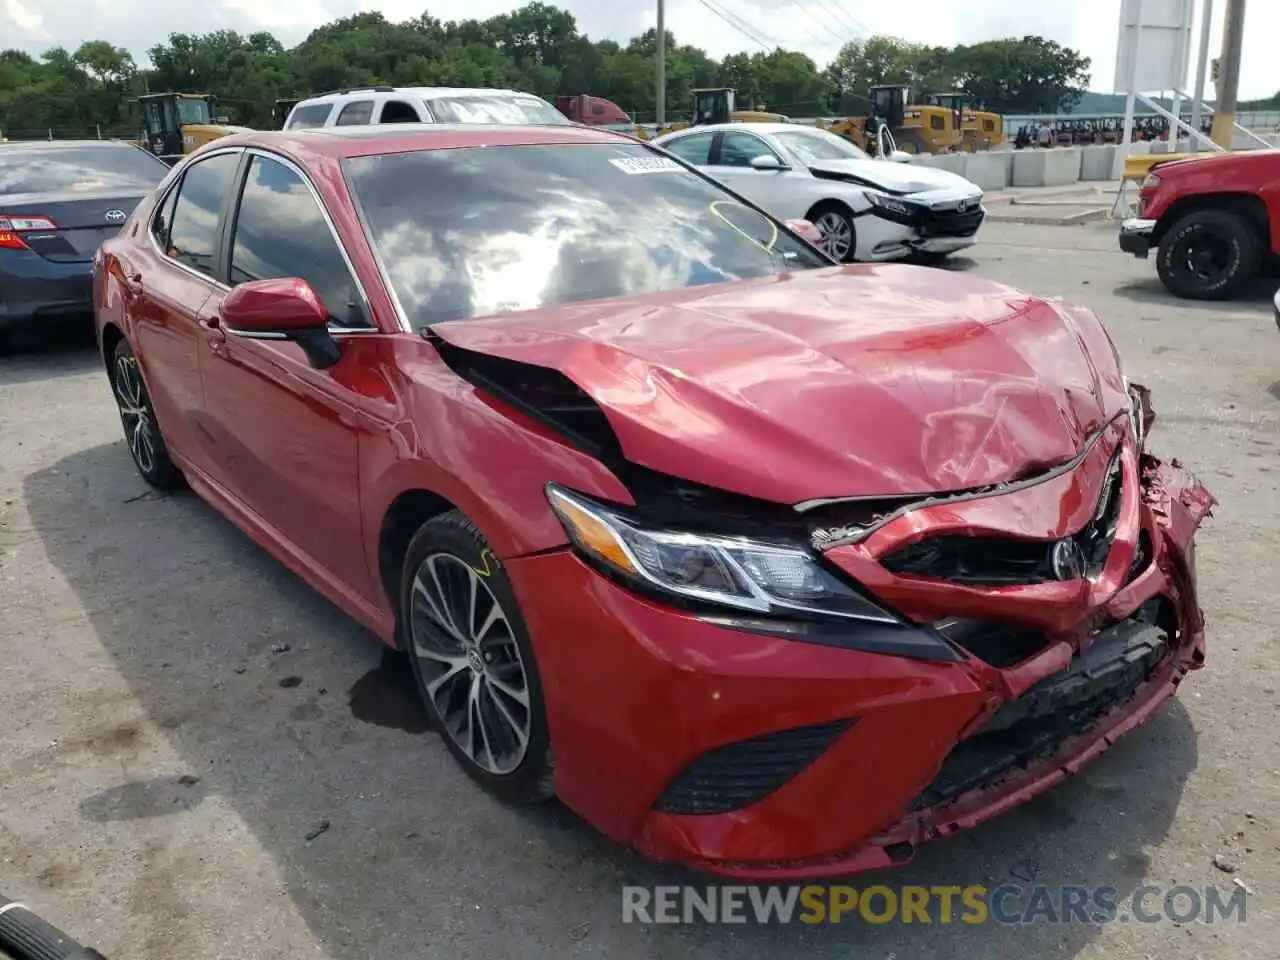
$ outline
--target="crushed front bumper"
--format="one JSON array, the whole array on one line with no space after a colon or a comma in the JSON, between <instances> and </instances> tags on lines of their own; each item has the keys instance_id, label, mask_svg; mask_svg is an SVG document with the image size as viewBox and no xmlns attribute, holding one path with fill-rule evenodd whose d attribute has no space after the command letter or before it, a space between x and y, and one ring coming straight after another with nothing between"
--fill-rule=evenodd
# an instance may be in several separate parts
<instances>
[{"instance_id":1,"label":"crushed front bumper","mask_svg":"<svg viewBox=\"0 0 1280 960\"><path fill-rule=\"evenodd\" d=\"M926 630L949 618L1020 624L1036 643L1015 657L997 656L995 648L957 644L956 659L929 661L732 629L640 597L600 576L566 550L513 560L507 564L529 626L545 692L559 798L600 830L650 856L741 879L781 880L840 875L908 862L920 843L972 827L1048 789L1145 720L1204 659L1204 626L1195 593L1193 535L1215 501L1202 485L1176 464L1141 458L1117 428L1071 471L1016 491L918 509L886 523L866 539L830 548L826 558ZM889 571L884 558L922 536L954 534L1013 539L1071 534L1088 519L1117 457L1122 464L1116 526L1103 568L1092 578L984 588Z\"/></svg>"},{"instance_id":2,"label":"crushed front bumper","mask_svg":"<svg viewBox=\"0 0 1280 960\"><path fill-rule=\"evenodd\" d=\"M1121 250L1140 259L1146 259L1149 255L1152 245L1152 240L1157 223L1155 220L1136 218L1123 220L1119 232L1119 245Z\"/></svg>"},{"instance_id":3,"label":"crushed front bumper","mask_svg":"<svg viewBox=\"0 0 1280 960\"><path fill-rule=\"evenodd\" d=\"M900 238L889 239L876 245L871 255L876 259L891 259L917 253L947 254L968 248L976 243L978 233L987 215L980 198L966 198L960 206L952 199L936 209L913 201L905 212L874 205L869 213L886 222L908 228Z\"/></svg>"}]
</instances>

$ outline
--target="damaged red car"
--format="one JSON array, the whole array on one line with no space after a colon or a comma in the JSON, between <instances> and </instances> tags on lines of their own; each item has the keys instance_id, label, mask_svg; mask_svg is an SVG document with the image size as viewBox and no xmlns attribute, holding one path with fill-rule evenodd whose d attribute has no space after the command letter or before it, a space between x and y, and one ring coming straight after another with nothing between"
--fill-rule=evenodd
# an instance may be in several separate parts
<instances>
[{"instance_id":1,"label":"damaged red car","mask_svg":"<svg viewBox=\"0 0 1280 960\"><path fill-rule=\"evenodd\" d=\"M837 267L802 236L696 171L636 140L597 129L431 126L232 135L186 158L97 256L94 293L102 353L136 467L151 485L188 485L289 567L407 657L440 737L469 776L507 802L558 798L608 835L651 856L738 878L805 878L907 862L919 843L969 828L1051 787L1147 718L1204 659L1204 626L1196 592L1194 536L1214 499L1187 471L1145 449L1153 418L1145 390L1127 381L1109 336L1093 314L973 276L904 265Z\"/></svg>"}]
</instances>

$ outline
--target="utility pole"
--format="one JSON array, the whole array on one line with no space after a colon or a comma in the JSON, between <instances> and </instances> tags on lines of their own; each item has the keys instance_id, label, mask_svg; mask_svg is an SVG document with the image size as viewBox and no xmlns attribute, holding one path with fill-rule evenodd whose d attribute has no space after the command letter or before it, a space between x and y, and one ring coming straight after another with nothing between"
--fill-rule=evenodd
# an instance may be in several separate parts
<instances>
[{"instance_id":1,"label":"utility pole","mask_svg":"<svg viewBox=\"0 0 1280 960\"><path fill-rule=\"evenodd\" d=\"M1218 94L1212 127L1212 140L1227 150L1232 150L1235 133L1234 129L1237 108L1246 0L1226 0L1226 4L1221 61L1221 74L1218 86Z\"/></svg>"},{"instance_id":2,"label":"utility pole","mask_svg":"<svg viewBox=\"0 0 1280 960\"><path fill-rule=\"evenodd\" d=\"M1214 0L1202 0L1202 15L1200 43L1199 47L1196 78L1190 125L1195 130L1200 131L1205 88L1208 72L1210 38ZM1193 137L1191 141L1191 150L1196 151L1201 149L1200 142Z\"/></svg>"},{"instance_id":3,"label":"utility pole","mask_svg":"<svg viewBox=\"0 0 1280 960\"><path fill-rule=\"evenodd\" d=\"M656 122L660 132L665 123L665 109L666 89L665 66L665 0L657 0L656 53Z\"/></svg>"}]
</instances>

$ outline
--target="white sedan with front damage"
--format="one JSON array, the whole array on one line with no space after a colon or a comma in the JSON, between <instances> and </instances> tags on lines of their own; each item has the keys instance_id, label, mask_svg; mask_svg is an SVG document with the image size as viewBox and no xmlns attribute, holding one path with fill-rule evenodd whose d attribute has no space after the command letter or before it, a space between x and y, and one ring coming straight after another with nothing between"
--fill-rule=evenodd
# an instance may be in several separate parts
<instances>
[{"instance_id":1,"label":"white sedan with front damage","mask_svg":"<svg viewBox=\"0 0 1280 960\"><path fill-rule=\"evenodd\" d=\"M808 219L820 229L826 251L841 262L894 260L920 253L943 256L973 245L985 217L982 189L960 175L911 162L905 153L897 160L875 159L844 138L819 128L785 123L732 123L688 128L654 139L654 144L697 167L781 220Z\"/></svg>"}]
</instances>

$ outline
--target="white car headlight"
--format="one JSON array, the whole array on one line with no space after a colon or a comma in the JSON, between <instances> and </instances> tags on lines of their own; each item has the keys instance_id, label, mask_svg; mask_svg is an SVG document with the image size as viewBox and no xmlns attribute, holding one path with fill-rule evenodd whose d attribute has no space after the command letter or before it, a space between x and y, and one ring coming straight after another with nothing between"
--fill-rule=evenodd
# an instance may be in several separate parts
<instances>
[{"instance_id":1,"label":"white car headlight","mask_svg":"<svg viewBox=\"0 0 1280 960\"><path fill-rule=\"evenodd\" d=\"M550 504L577 550L591 561L639 587L680 598L765 615L796 614L897 625L903 621L877 605L827 570L807 548L780 540L776 542L643 527L632 518L584 496L549 483L546 492Z\"/></svg>"},{"instance_id":2,"label":"white car headlight","mask_svg":"<svg viewBox=\"0 0 1280 960\"><path fill-rule=\"evenodd\" d=\"M873 206L891 213L907 216L915 212L918 208L909 202L874 191L864 191L864 195Z\"/></svg>"}]
</instances>

